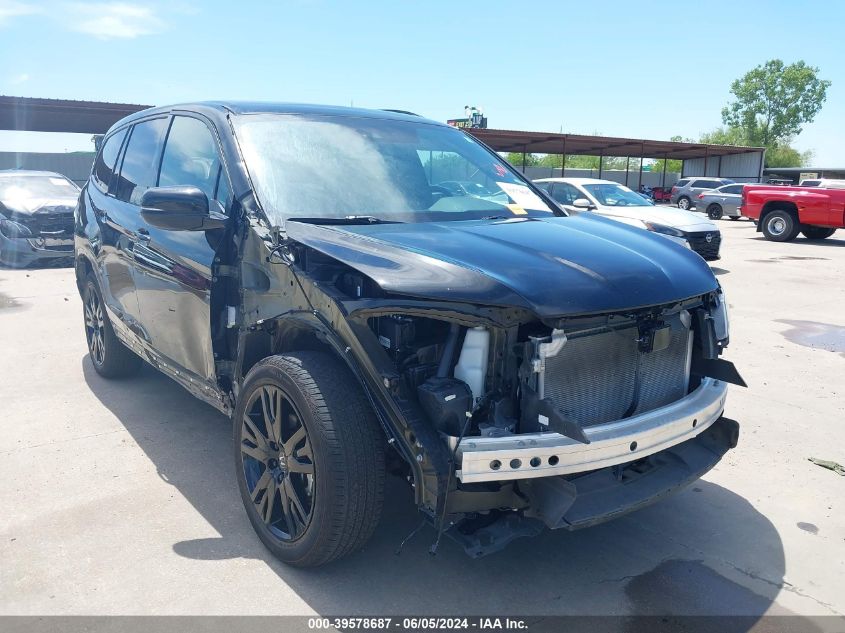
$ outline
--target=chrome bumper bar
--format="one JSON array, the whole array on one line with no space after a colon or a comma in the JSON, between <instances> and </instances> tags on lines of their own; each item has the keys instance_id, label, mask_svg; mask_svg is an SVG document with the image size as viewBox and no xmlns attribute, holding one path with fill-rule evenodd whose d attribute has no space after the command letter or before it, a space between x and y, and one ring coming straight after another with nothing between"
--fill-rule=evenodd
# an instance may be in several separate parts
<instances>
[{"instance_id":1,"label":"chrome bumper bar","mask_svg":"<svg viewBox=\"0 0 845 633\"><path fill-rule=\"evenodd\" d=\"M695 437L713 424L723 413L728 384L711 378L704 378L696 390L672 404L626 419L586 428L585 433L591 443L584 444L557 433L535 433L489 438L466 438L459 447L457 458L460 469L455 474L464 483L508 480L554 476L589 471L632 461L658 452Z\"/></svg>"}]
</instances>

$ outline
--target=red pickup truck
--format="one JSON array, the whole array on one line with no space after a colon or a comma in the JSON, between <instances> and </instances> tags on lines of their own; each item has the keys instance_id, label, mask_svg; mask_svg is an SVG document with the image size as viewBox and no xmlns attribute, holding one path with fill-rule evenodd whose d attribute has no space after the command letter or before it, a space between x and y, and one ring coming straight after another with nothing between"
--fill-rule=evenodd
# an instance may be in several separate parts
<instances>
[{"instance_id":1,"label":"red pickup truck","mask_svg":"<svg viewBox=\"0 0 845 633\"><path fill-rule=\"evenodd\" d=\"M766 239L778 242L792 241L800 232L808 239L816 240L823 239L831 236L837 228L845 228L845 189L833 188L760 185L744 185L740 210L741 215L757 221L757 230L762 232Z\"/></svg>"}]
</instances>

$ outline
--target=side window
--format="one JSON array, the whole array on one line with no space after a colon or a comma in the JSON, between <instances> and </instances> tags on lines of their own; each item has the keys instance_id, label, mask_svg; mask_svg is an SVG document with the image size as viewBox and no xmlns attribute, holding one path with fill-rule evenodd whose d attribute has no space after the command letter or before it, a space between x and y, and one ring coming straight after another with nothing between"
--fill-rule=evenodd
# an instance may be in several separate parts
<instances>
[{"instance_id":1,"label":"side window","mask_svg":"<svg viewBox=\"0 0 845 633\"><path fill-rule=\"evenodd\" d=\"M225 205L228 194L228 182L223 172L216 142L211 132L203 122L194 118L182 116L175 116L164 149L158 184L162 186L187 185L196 186L206 194L210 200L218 199Z\"/></svg>"},{"instance_id":2,"label":"side window","mask_svg":"<svg viewBox=\"0 0 845 633\"><path fill-rule=\"evenodd\" d=\"M675 184L676 187L681 188L685 186L690 182L689 179L682 179L678 181Z\"/></svg>"},{"instance_id":3,"label":"side window","mask_svg":"<svg viewBox=\"0 0 845 633\"><path fill-rule=\"evenodd\" d=\"M729 194L742 194L742 185L731 185L721 190Z\"/></svg>"},{"instance_id":4,"label":"side window","mask_svg":"<svg viewBox=\"0 0 845 633\"><path fill-rule=\"evenodd\" d=\"M144 192L155 185L158 171L158 163L162 138L167 127L168 118L159 118L142 122L135 125L132 130L124 157L115 193L118 199L138 205Z\"/></svg>"},{"instance_id":5,"label":"side window","mask_svg":"<svg viewBox=\"0 0 845 633\"><path fill-rule=\"evenodd\" d=\"M581 193L576 187L568 183L555 183L552 192L552 197L558 202L565 205L572 205L576 199L582 198L586 198L585 194Z\"/></svg>"},{"instance_id":6,"label":"side window","mask_svg":"<svg viewBox=\"0 0 845 633\"><path fill-rule=\"evenodd\" d=\"M552 183L546 182L535 182L534 184L540 189L544 191L549 192L550 190L550 184Z\"/></svg>"},{"instance_id":7,"label":"side window","mask_svg":"<svg viewBox=\"0 0 845 633\"><path fill-rule=\"evenodd\" d=\"M105 140L100 152L96 158L92 172L93 179L96 184L103 192L107 192L113 176L115 165L123 140L126 135L126 128L114 134Z\"/></svg>"},{"instance_id":8,"label":"side window","mask_svg":"<svg viewBox=\"0 0 845 633\"><path fill-rule=\"evenodd\" d=\"M571 198L568 190L563 183L554 183L551 188L551 197L557 202L566 205L571 204Z\"/></svg>"},{"instance_id":9,"label":"side window","mask_svg":"<svg viewBox=\"0 0 845 633\"><path fill-rule=\"evenodd\" d=\"M570 184L564 183L564 185L569 191L569 195L571 199L571 204L578 199L584 199L588 200L587 195L582 192L572 185Z\"/></svg>"},{"instance_id":10,"label":"side window","mask_svg":"<svg viewBox=\"0 0 845 633\"><path fill-rule=\"evenodd\" d=\"M699 188L708 189L713 187L712 181L698 179L692 182L691 187L694 188Z\"/></svg>"}]
</instances>

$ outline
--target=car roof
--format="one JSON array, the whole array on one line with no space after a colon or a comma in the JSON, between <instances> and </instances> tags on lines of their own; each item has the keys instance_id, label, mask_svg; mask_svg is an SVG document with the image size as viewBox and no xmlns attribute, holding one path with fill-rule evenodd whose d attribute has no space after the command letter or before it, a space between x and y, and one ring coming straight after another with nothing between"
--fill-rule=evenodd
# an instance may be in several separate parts
<instances>
[{"instance_id":1,"label":"car roof","mask_svg":"<svg viewBox=\"0 0 845 633\"><path fill-rule=\"evenodd\" d=\"M568 177L564 178L558 177L551 178L537 179L533 182L562 182L572 184L613 184L620 185L622 184L615 181L602 179L575 177L572 178Z\"/></svg>"},{"instance_id":2,"label":"car roof","mask_svg":"<svg viewBox=\"0 0 845 633\"><path fill-rule=\"evenodd\" d=\"M200 113L219 120L224 119L229 115L280 114L322 116L333 116L412 121L446 126L447 124L427 119L412 113L397 110L356 108L339 106L280 102L236 101L211 101L184 103L148 108L132 114L115 123L110 130L147 117L181 111Z\"/></svg>"},{"instance_id":3,"label":"car roof","mask_svg":"<svg viewBox=\"0 0 845 633\"><path fill-rule=\"evenodd\" d=\"M10 169L8 170L0 170L0 177L7 176L25 176L29 177L36 176L47 177L62 178L67 179L64 175L55 172L34 170Z\"/></svg>"}]
</instances>

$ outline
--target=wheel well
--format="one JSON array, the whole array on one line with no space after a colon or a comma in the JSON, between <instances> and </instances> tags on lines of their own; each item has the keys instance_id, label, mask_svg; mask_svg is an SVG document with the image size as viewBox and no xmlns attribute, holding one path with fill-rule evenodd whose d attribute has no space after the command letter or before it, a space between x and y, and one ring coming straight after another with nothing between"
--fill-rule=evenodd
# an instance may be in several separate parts
<instances>
[{"instance_id":1,"label":"wheel well","mask_svg":"<svg viewBox=\"0 0 845 633\"><path fill-rule=\"evenodd\" d=\"M87 276L93 272L93 268L89 260L85 256L81 256L76 259L75 270L76 282L78 290L82 293L84 282Z\"/></svg>"},{"instance_id":2,"label":"wheel well","mask_svg":"<svg viewBox=\"0 0 845 633\"><path fill-rule=\"evenodd\" d=\"M793 202L773 201L765 204L762 210L757 226L757 231L760 232L767 216L771 213L777 211L783 211L788 213L794 218L796 222L800 222L797 207Z\"/></svg>"},{"instance_id":3,"label":"wheel well","mask_svg":"<svg viewBox=\"0 0 845 633\"><path fill-rule=\"evenodd\" d=\"M240 375L245 376L253 366L261 360L270 356L295 351L321 351L336 355L334 348L320 336L315 328L303 323L287 320L278 320L272 329L266 329L258 330L247 333L244 339L244 352Z\"/></svg>"}]
</instances>

